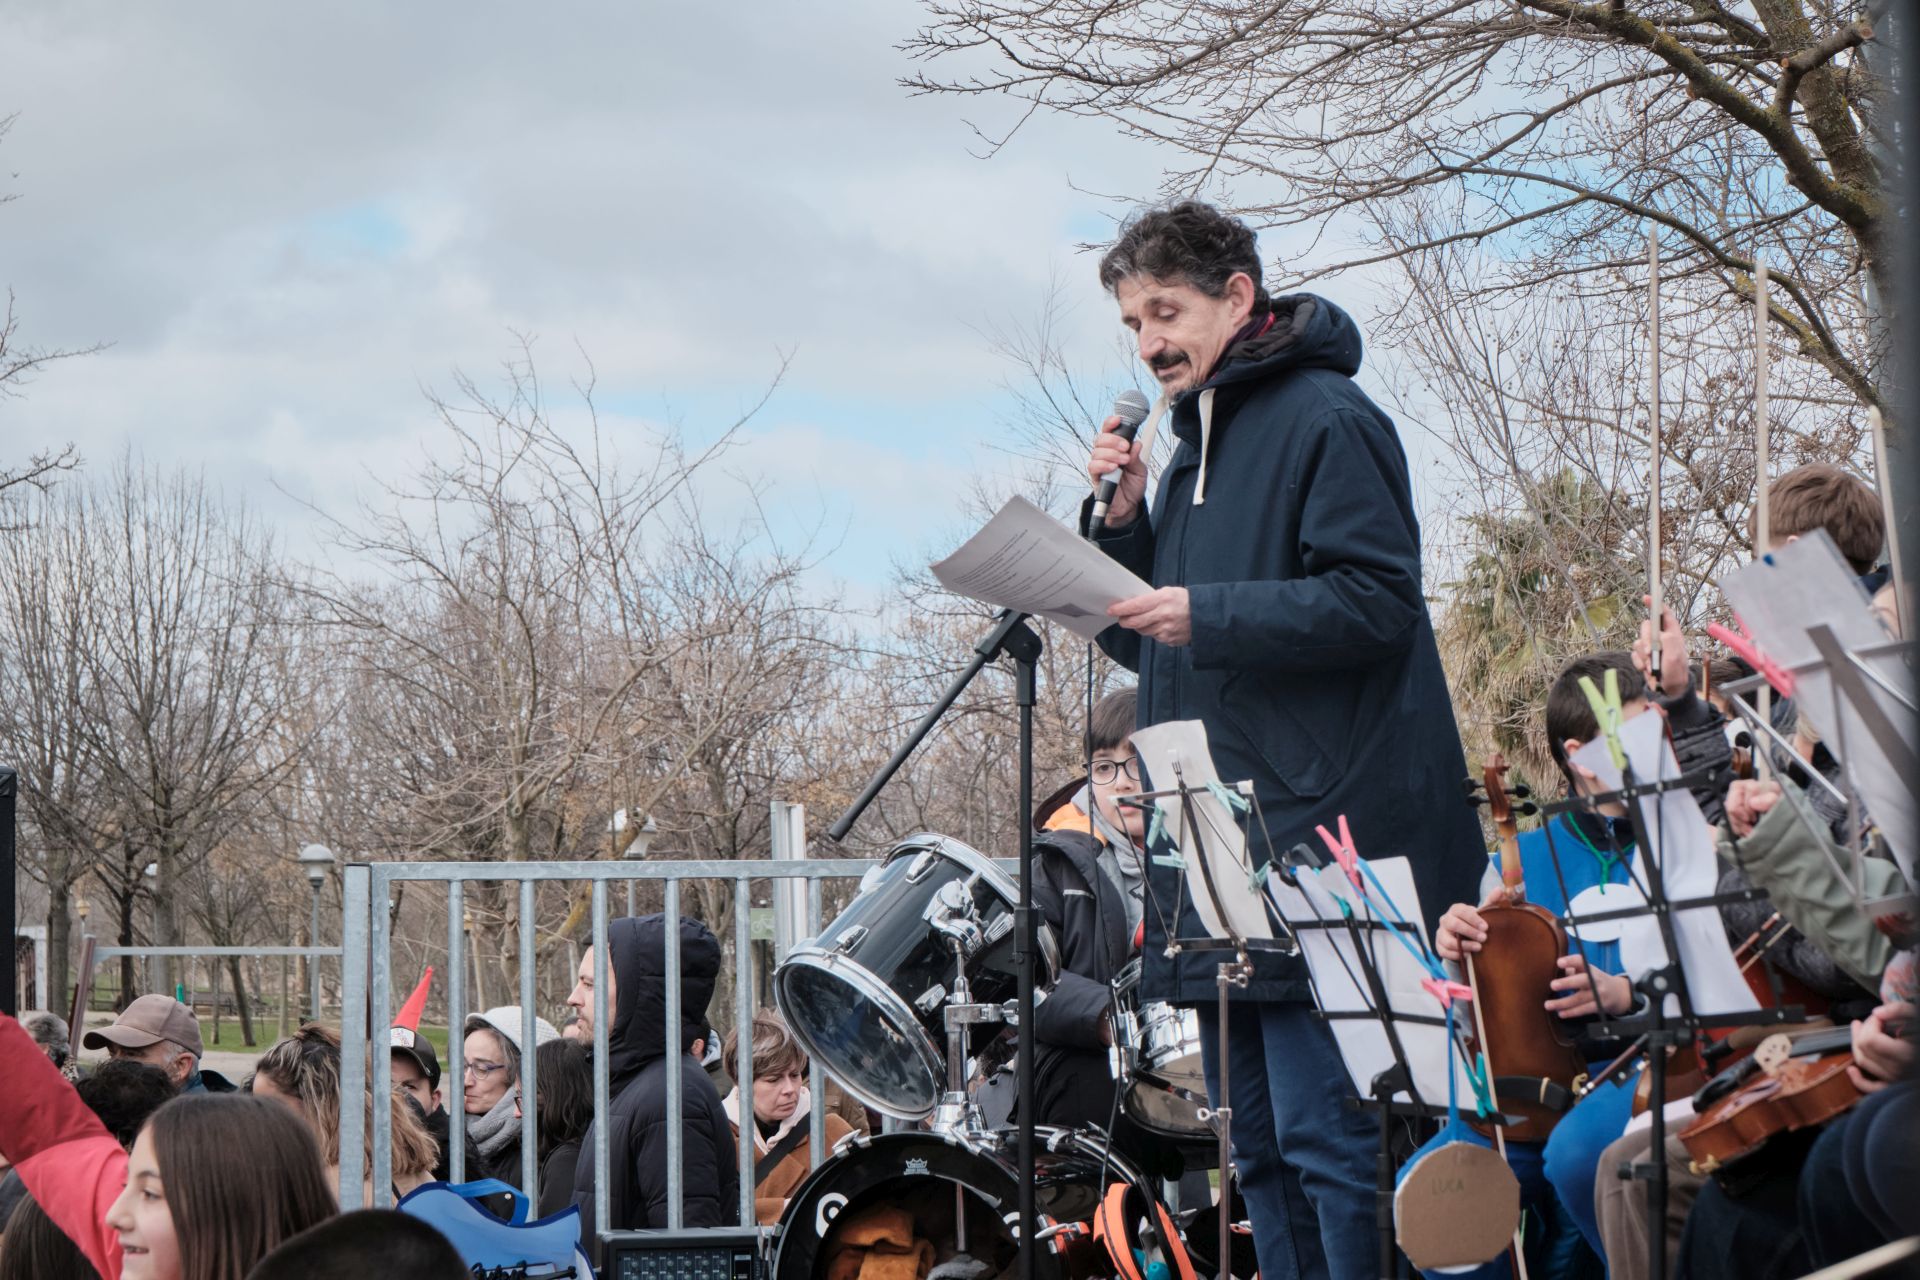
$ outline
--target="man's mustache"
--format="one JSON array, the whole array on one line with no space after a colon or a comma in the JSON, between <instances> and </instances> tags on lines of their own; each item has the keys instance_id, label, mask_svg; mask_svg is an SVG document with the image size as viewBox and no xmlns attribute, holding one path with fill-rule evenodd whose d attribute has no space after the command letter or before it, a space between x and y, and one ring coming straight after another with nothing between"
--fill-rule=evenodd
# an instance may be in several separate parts
<instances>
[{"instance_id":1,"label":"man's mustache","mask_svg":"<svg viewBox=\"0 0 1920 1280\"><path fill-rule=\"evenodd\" d=\"M1148 360L1149 366L1157 371L1185 361L1187 357L1183 351L1169 349L1157 354Z\"/></svg>"}]
</instances>

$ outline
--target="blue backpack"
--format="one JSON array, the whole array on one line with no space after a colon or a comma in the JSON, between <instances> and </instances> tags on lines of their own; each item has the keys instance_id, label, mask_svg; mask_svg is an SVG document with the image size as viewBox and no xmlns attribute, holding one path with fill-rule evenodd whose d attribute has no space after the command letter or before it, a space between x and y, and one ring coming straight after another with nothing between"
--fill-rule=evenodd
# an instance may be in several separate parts
<instances>
[{"instance_id":1,"label":"blue backpack","mask_svg":"<svg viewBox=\"0 0 1920 1280\"><path fill-rule=\"evenodd\" d=\"M433 1226L451 1242L463 1261L479 1275L499 1274L505 1280L573 1277L577 1280L593 1280L594 1272L580 1245L580 1213L574 1206L543 1219L528 1221L529 1201L521 1192L501 1180L489 1178L457 1184L435 1182L418 1187L403 1198L395 1208ZM505 1194L512 1203L512 1218L503 1221L478 1203L479 1198Z\"/></svg>"}]
</instances>

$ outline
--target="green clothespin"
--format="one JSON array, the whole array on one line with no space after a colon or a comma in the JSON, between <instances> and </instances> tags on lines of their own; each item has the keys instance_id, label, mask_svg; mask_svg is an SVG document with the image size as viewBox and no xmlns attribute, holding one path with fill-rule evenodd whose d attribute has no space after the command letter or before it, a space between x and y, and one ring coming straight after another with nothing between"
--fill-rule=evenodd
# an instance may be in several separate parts
<instances>
[{"instance_id":1,"label":"green clothespin","mask_svg":"<svg viewBox=\"0 0 1920 1280\"><path fill-rule=\"evenodd\" d=\"M1608 669L1604 676L1604 695L1589 676L1580 676L1579 685L1595 715L1600 731L1600 736L1605 739L1614 767L1624 770L1627 766L1627 757L1620 739L1620 734L1624 719L1616 669Z\"/></svg>"},{"instance_id":2,"label":"green clothespin","mask_svg":"<svg viewBox=\"0 0 1920 1280\"><path fill-rule=\"evenodd\" d=\"M1207 789L1215 798L1232 812L1246 813L1250 807L1246 798L1237 791L1229 788L1219 781L1215 780L1207 783Z\"/></svg>"},{"instance_id":3,"label":"green clothespin","mask_svg":"<svg viewBox=\"0 0 1920 1280\"><path fill-rule=\"evenodd\" d=\"M1161 840L1165 833L1165 812L1162 802L1156 801L1153 806L1145 843L1150 847Z\"/></svg>"},{"instance_id":4,"label":"green clothespin","mask_svg":"<svg viewBox=\"0 0 1920 1280\"><path fill-rule=\"evenodd\" d=\"M1265 891L1273 868L1272 862L1263 862L1249 871L1249 890L1257 894Z\"/></svg>"}]
</instances>

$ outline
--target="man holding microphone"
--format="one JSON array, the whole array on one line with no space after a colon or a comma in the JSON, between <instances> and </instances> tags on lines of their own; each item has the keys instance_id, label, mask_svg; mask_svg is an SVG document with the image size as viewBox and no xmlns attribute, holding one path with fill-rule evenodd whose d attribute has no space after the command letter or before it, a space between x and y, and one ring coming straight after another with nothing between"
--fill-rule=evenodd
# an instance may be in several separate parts
<instances>
[{"instance_id":1,"label":"man holding microphone","mask_svg":"<svg viewBox=\"0 0 1920 1280\"><path fill-rule=\"evenodd\" d=\"M1275 849L1248 844L1257 863L1346 815L1363 857L1409 857L1423 907L1432 910L1473 894L1486 858L1478 823L1461 792L1466 768L1422 591L1419 535L1405 457L1391 421L1354 382L1363 347L1356 324L1335 305L1308 293L1268 298L1252 230L1204 204L1187 202L1135 215L1100 264L1100 278L1160 387L1177 445L1148 512L1144 449L1110 417L1095 440L1087 471L1095 485L1118 475L1110 506L1088 536L1155 589L1112 606L1101 648L1139 676L1138 724L1202 720L1221 779L1251 780ZM1258 952L1250 986L1233 992L1229 1028L1234 1154L1265 1280L1356 1280L1375 1271L1375 1122L1345 1103L1355 1092L1326 1023L1315 1019L1305 965L1296 958ZM1216 952L1165 955L1179 872L1150 862L1142 997L1198 1006L1210 1089L1217 1103ZM1199 938L1203 930L1189 905L1170 926L1173 938Z\"/></svg>"}]
</instances>

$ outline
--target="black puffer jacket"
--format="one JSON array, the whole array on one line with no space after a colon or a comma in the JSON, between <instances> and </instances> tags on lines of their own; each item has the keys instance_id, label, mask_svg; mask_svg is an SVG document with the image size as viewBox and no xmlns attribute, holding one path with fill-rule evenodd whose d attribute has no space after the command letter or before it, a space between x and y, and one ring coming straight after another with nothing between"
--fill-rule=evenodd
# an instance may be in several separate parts
<instances>
[{"instance_id":1,"label":"black puffer jacket","mask_svg":"<svg viewBox=\"0 0 1920 1280\"><path fill-rule=\"evenodd\" d=\"M685 1228L734 1225L738 1216L738 1175L731 1129L719 1096L702 1064L685 1051L703 1032L721 961L719 942L701 922L683 917L680 923L681 1053L666 1055L665 916L615 919L609 926L610 966L614 979L615 1010L608 1032L611 1104L608 1124L610 1229L662 1229L668 1227L668 1072L679 1072L683 1123L681 1161ZM593 1127L584 1136L574 1177L575 1202L581 1209L583 1239L595 1253Z\"/></svg>"},{"instance_id":2,"label":"black puffer jacket","mask_svg":"<svg viewBox=\"0 0 1920 1280\"><path fill-rule=\"evenodd\" d=\"M1109 855L1090 834L1068 830L1051 830L1036 834L1033 903L1041 918L1052 930L1059 948L1061 971L1058 981L1035 1008L1037 1067L1044 1072L1049 1059L1063 1049L1102 1049L1102 1027L1111 1002L1110 983L1131 954L1128 913L1115 884L1097 865L1098 858Z\"/></svg>"}]
</instances>

